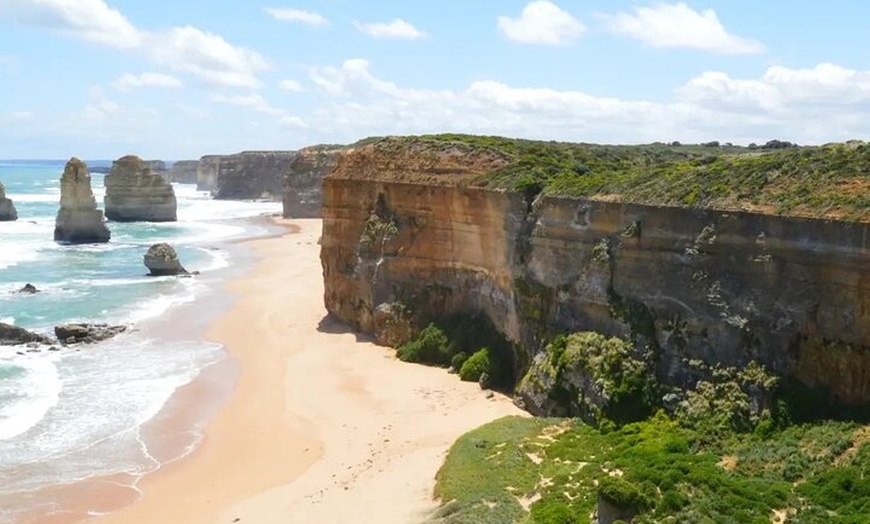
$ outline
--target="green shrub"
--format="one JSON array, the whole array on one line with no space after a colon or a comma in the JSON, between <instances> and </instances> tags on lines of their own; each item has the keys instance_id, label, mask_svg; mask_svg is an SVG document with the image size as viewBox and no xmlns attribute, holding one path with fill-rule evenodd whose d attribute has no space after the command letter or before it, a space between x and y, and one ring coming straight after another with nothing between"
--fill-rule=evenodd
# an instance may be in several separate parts
<instances>
[{"instance_id":1,"label":"green shrub","mask_svg":"<svg viewBox=\"0 0 870 524\"><path fill-rule=\"evenodd\" d=\"M599 479L598 490L599 496L617 508L637 513L643 512L653 506L653 502L648 495L643 492L637 485L622 478L608 475Z\"/></svg>"},{"instance_id":2,"label":"green shrub","mask_svg":"<svg viewBox=\"0 0 870 524\"><path fill-rule=\"evenodd\" d=\"M493 374L493 368L489 348L483 348L476 352L465 361L461 367L459 373L461 380L474 382L478 381L483 373L488 373L492 378Z\"/></svg>"},{"instance_id":3,"label":"green shrub","mask_svg":"<svg viewBox=\"0 0 870 524\"><path fill-rule=\"evenodd\" d=\"M437 327L434 323L430 323L427 327L422 330L417 338L401 346L397 351L397 355L400 360L407 362L413 362L431 364L441 366L445 366L449 365L451 356L449 348L449 341L444 331Z\"/></svg>"},{"instance_id":4,"label":"green shrub","mask_svg":"<svg viewBox=\"0 0 870 524\"><path fill-rule=\"evenodd\" d=\"M462 367L468 358L468 355L464 352L460 352L453 355L450 366L452 368L458 372Z\"/></svg>"}]
</instances>

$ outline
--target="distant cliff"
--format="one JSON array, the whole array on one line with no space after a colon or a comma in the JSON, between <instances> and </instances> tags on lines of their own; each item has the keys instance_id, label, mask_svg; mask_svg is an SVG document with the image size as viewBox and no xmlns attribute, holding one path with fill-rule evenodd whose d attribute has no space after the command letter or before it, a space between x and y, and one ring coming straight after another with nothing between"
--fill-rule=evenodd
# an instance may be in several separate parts
<instances>
[{"instance_id":1,"label":"distant cliff","mask_svg":"<svg viewBox=\"0 0 870 524\"><path fill-rule=\"evenodd\" d=\"M173 187L166 179L163 174L153 171L151 162L147 162L133 155L127 155L113 162L111 169L104 179L106 190L105 199L105 215L110 220L122 222L140 221L163 222L177 220L177 202Z\"/></svg>"},{"instance_id":2,"label":"distant cliff","mask_svg":"<svg viewBox=\"0 0 870 524\"><path fill-rule=\"evenodd\" d=\"M324 182L322 256L327 310L339 319L384 341L391 325L379 313L398 303L418 326L457 314L485 317L516 346L515 367L522 374L538 351L557 333L589 330L641 341L657 353L657 374L667 383L692 381L691 360L739 367L756 360L794 384L817 389L843 405L870 405L870 208L865 175L851 164L866 166L870 145L855 144L762 153L657 146L630 148L537 143L478 137L449 136L383 140L345 152ZM814 164L814 174L791 168ZM838 166L828 173L819 166Z\"/></svg>"},{"instance_id":3,"label":"distant cliff","mask_svg":"<svg viewBox=\"0 0 870 524\"><path fill-rule=\"evenodd\" d=\"M252 199L281 200L284 189L284 179L297 153L292 151L254 151L228 155L211 155L202 157L199 162L197 177L198 190L210 191L215 199L241 200Z\"/></svg>"},{"instance_id":4,"label":"distant cliff","mask_svg":"<svg viewBox=\"0 0 870 524\"><path fill-rule=\"evenodd\" d=\"M288 218L320 218L323 198L323 178L333 170L342 152L346 150L346 146L320 145L305 148L299 151L297 155L290 165L285 178L283 201L283 217Z\"/></svg>"},{"instance_id":5,"label":"distant cliff","mask_svg":"<svg viewBox=\"0 0 870 524\"><path fill-rule=\"evenodd\" d=\"M199 161L197 160L181 160L173 162L167 173L167 176L170 182L189 184L196 184Z\"/></svg>"}]
</instances>

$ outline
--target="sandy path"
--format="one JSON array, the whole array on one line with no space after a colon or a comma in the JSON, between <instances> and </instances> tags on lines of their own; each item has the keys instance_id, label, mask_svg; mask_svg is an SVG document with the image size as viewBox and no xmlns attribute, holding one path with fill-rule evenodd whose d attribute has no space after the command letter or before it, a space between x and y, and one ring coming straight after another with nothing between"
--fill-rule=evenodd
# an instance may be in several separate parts
<instances>
[{"instance_id":1,"label":"sandy path","mask_svg":"<svg viewBox=\"0 0 870 524\"><path fill-rule=\"evenodd\" d=\"M240 361L242 370L235 393L207 430L203 443L193 455L146 478L142 484L144 495L138 503L101 519L97 523L244 523L261 524L375 522L380 524L416 522L434 507L431 497L435 474L450 444L462 433L501 416L521 413L502 395L488 399L476 384L461 383L443 370L397 362L391 351L360 340L343 328L325 321L319 248L320 220L291 221L300 228L300 232L250 242L260 259L250 273L229 284L228 289L241 297L208 331L206 337L224 342L230 354Z\"/></svg>"}]
</instances>

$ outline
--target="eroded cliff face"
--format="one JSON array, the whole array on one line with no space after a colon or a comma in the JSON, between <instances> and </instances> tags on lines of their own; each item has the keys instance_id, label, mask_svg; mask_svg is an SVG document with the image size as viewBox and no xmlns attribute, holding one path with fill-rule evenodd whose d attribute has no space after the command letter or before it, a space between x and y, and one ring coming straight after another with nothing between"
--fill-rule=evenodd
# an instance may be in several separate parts
<instances>
[{"instance_id":1,"label":"eroded cliff face","mask_svg":"<svg viewBox=\"0 0 870 524\"><path fill-rule=\"evenodd\" d=\"M135 155L127 155L115 161L103 182L106 188L105 203L105 215L110 220L123 222L140 221L163 222L177 220L177 202L173 187L164 176L152 170L152 163L144 161Z\"/></svg>"},{"instance_id":2,"label":"eroded cliff face","mask_svg":"<svg viewBox=\"0 0 870 524\"><path fill-rule=\"evenodd\" d=\"M297 153L293 151L254 151L228 155L205 156L200 159L197 174L198 190L211 191L214 198L232 200L264 199L277 201L281 200L284 190L284 179Z\"/></svg>"},{"instance_id":3,"label":"eroded cliff face","mask_svg":"<svg viewBox=\"0 0 870 524\"><path fill-rule=\"evenodd\" d=\"M199 165L199 160L181 160L173 163L168 171L167 176L170 182L189 184L196 184Z\"/></svg>"},{"instance_id":4,"label":"eroded cliff face","mask_svg":"<svg viewBox=\"0 0 870 524\"><path fill-rule=\"evenodd\" d=\"M13 221L18 219L17 211L11 199L6 198L5 187L0 181L0 221Z\"/></svg>"},{"instance_id":5,"label":"eroded cliff face","mask_svg":"<svg viewBox=\"0 0 870 524\"><path fill-rule=\"evenodd\" d=\"M283 199L283 217L288 218L320 218L323 198L323 178L334 169L341 153L348 148L329 145L308 147L300 150L290 165L285 177Z\"/></svg>"},{"instance_id":6,"label":"eroded cliff face","mask_svg":"<svg viewBox=\"0 0 870 524\"><path fill-rule=\"evenodd\" d=\"M695 380L689 360L740 367L754 360L797 383L826 390L846 405L870 404L870 230L868 224L792 218L748 213L662 207L508 193L472 187L474 175L498 165L498 157L425 155L412 151L404 157L364 146L345 153L324 183L322 256L327 310L343 321L384 341L392 319L378 316L390 304L403 304L412 322L426 322L455 314L484 315L518 347L515 364L520 372L554 333L588 330L635 339L658 352L658 376L677 386Z\"/></svg>"}]
</instances>

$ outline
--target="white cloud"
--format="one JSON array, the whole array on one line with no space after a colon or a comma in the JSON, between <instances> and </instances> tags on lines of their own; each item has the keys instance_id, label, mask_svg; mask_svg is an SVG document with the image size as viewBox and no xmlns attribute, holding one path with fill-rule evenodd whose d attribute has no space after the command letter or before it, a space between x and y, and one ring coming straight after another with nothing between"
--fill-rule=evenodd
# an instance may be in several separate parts
<instances>
[{"instance_id":1,"label":"white cloud","mask_svg":"<svg viewBox=\"0 0 870 524\"><path fill-rule=\"evenodd\" d=\"M159 73L151 73L147 72L139 75L125 74L116 80L112 85L117 89L123 91L129 91L136 88L147 87L172 88L181 88L183 85L181 81L173 76Z\"/></svg>"},{"instance_id":2,"label":"white cloud","mask_svg":"<svg viewBox=\"0 0 870 524\"><path fill-rule=\"evenodd\" d=\"M9 117L13 120L20 121L28 120L33 118L34 114L30 111L19 110L21 111L14 111L9 113Z\"/></svg>"},{"instance_id":3,"label":"white cloud","mask_svg":"<svg viewBox=\"0 0 870 524\"><path fill-rule=\"evenodd\" d=\"M612 15L599 15L605 22L610 31L642 41L654 47L665 48L691 48L721 54L743 54L760 53L764 51L764 46L759 42L731 34L724 27L713 9L708 9L701 12L695 11L683 2L672 4L658 4L652 7L636 8L633 14L622 12Z\"/></svg>"},{"instance_id":4,"label":"white cloud","mask_svg":"<svg viewBox=\"0 0 870 524\"><path fill-rule=\"evenodd\" d=\"M581 37L586 29L582 23L568 12L563 10L555 4L546 0L537 0L526 5L519 17L513 18L506 16L499 16L497 20L499 30L509 39L516 42L528 44L551 45L563 45L571 43Z\"/></svg>"},{"instance_id":5,"label":"white cloud","mask_svg":"<svg viewBox=\"0 0 870 524\"><path fill-rule=\"evenodd\" d=\"M0 4L0 17L11 19L19 23L39 27L98 44L125 49L132 49L141 46L143 36L140 30L133 26L118 10L111 8L102 0L3 0Z\"/></svg>"},{"instance_id":6,"label":"white cloud","mask_svg":"<svg viewBox=\"0 0 870 524\"><path fill-rule=\"evenodd\" d=\"M596 96L576 90L559 90L542 87L519 87L492 80L479 80L460 90L430 90L404 87L374 75L367 59L352 59L336 67L315 67L308 72L315 87L335 97L331 103L323 104L305 119L319 134L314 140L349 141L370 135L446 132L465 132L606 143L630 143L664 141L700 142L714 140L737 143L762 142L775 138L810 143L865 137L870 138L870 71L855 71L825 63L811 69L771 68L759 78L735 78L720 72L705 72L675 89L670 101L629 100Z\"/></svg>"},{"instance_id":7,"label":"white cloud","mask_svg":"<svg viewBox=\"0 0 870 524\"><path fill-rule=\"evenodd\" d=\"M366 23L354 22L354 26L361 32L375 38L382 39L397 39L412 40L421 39L427 37L428 35L411 24L401 19L396 19L388 23Z\"/></svg>"},{"instance_id":8,"label":"white cloud","mask_svg":"<svg viewBox=\"0 0 870 524\"><path fill-rule=\"evenodd\" d=\"M257 112L276 117L281 125L292 126L305 127L306 123L300 118L291 114L287 111L273 106L266 101L260 94L236 95L228 95L218 94L211 97L211 101L217 103L249 108Z\"/></svg>"},{"instance_id":9,"label":"white cloud","mask_svg":"<svg viewBox=\"0 0 870 524\"><path fill-rule=\"evenodd\" d=\"M328 25L330 22L327 18L317 13L309 11L289 8L266 8L265 11L271 16L277 20L295 22L299 22L316 27Z\"/></svg>"},{"instance_id":10,"label":"white cloud","mask_svg":"<svg viewBox=\"0 0 870 524\"><path fill-rule=\"evenodd\" d=\"M269 67L266 59L255 51L229 43L221 36L190 26L177 27L158 32L150 32L136 28L118 11L109 7L103 0L0 0L0 18L6 18L31 26L51 30L64 35L98 44L142 53L156 63L174 70L189 73L210 84L234 87L256 87L260 83L256 75Z\"/></svg>"},{"instance_id":11,"label":"white cloud","mask_svg":"<svg viewBox=\"0 0 870 524\"><path fill-rule=\"evenodd\" d=\"M279 88L289 91L296 92L300 92L303 90L302 86L298 81L291 79L286 79L279 82Z\"/></svg>"},{"instance_id":12,"label":"white cloud","mask_svg":"<svg viewBox=\"0 0 870 524\"><path fill-rule=\"evenodd\" d=\"M255 74L269 68L265 58L257 52L243 47L234 46L218 35L190 26L172 28L166 33L153 35L148 42L148 54L158 63L176 70L193 74L207 83L232 87L258 87L260 82Z\"/></svg>"}]
</instances>

